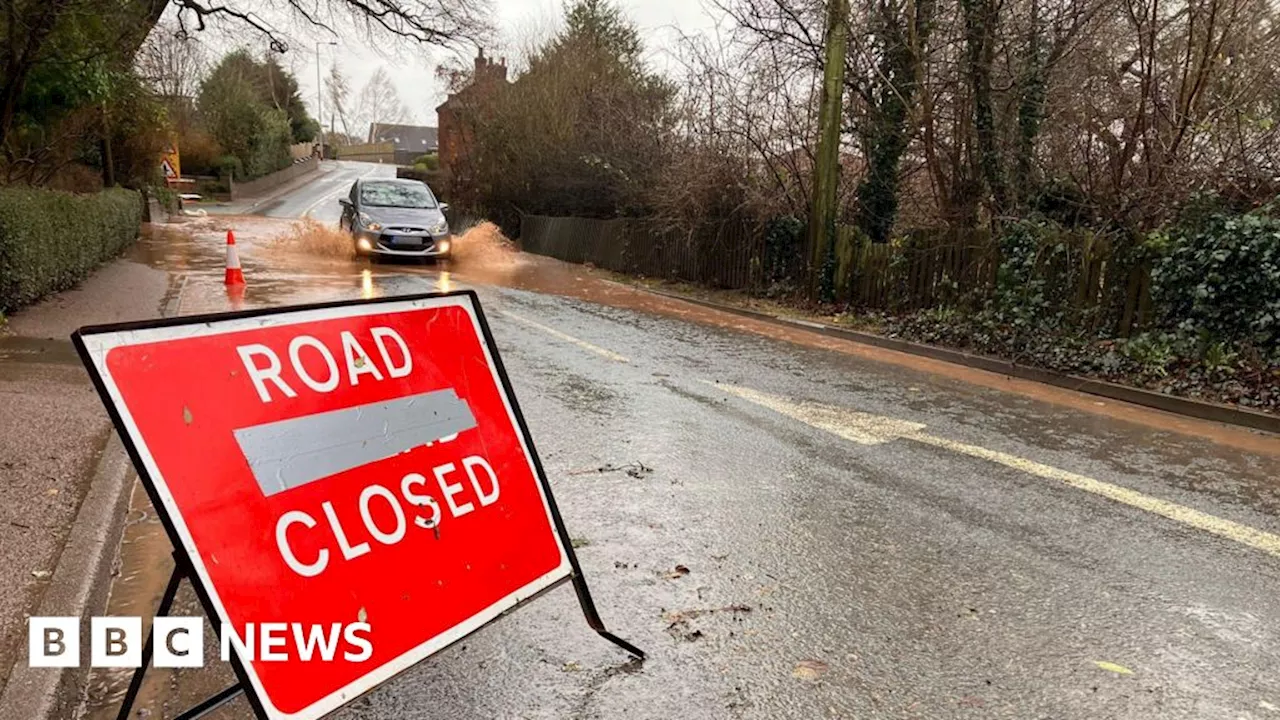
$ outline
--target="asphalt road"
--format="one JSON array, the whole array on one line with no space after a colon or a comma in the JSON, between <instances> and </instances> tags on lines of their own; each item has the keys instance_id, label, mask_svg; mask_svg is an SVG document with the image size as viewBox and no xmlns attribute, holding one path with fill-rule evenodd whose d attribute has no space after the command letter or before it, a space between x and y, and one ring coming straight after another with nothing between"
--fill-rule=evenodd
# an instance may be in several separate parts
<instances>
[{"instance_id":1,"label":"asphalt road","mask_svg":"<svg viewBox=\"0 0 1280 720\"><path fill-rule=\"evenodd\" d=\"M395 167L391 165L347 162L324 162L318 176L293 191L268 201L253 210L255 214L276 218L288 218L311 217L318 221L336 224L341 214L338 198L345 197L355 179L363 177L395 177Z\"/></svg>"},{"instance_id":2,"label":"asphalt road","mask_svg":"<svg viewBox=\"0 0 1280 720\"><path fill-rule=\"evenodd\" d=\"M611 629L649 651L646 662L635 663L587 629L569 587L558 589L396 678L338 714L344 718L989 718L1280 718L1280 440L1225 429L1211 438L1177 432L1106 402L1065 404L827 347L811 347L744 331L691 313L681 317L626 307L614 285L533 258L504 258L504 271L482 266L486 255L449 269L364 263L277 252L262 220L242 219L248 294L229 299L220 287L220 226L209 225L193 240L151 239L144 261L183 277L184 312L475 286L480 295L600 609ZM260 207L265 217L337 219L337 197L361 174L390 174L389 167L327 163L315 181ZM247 717L242 706L220 716Z\"/></svg>"}]
</instances>

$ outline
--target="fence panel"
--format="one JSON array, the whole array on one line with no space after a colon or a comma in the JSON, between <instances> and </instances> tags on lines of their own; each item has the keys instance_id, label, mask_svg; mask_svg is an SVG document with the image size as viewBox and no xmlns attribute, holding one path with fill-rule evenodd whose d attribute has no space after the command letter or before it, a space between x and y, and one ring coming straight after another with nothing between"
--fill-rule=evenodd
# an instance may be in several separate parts
<instances>
[{"instance_id":1,"label":"fence panel","mask_svg":"<svg viewBox=\"0 0 1280 720\"><path fill-rule=\"evenodd\" d=\"M627 218L599 219L524 215L521 220L521 243L524 250L570 262L587 263L614 271L701 283L725 288L740 289L752 287L760 273L752 271L760 266L764 241L759 229L744 221L734 220L718 223L707 223L691 230L673 228L651 218Z\"/></svg>"},{"instance_id":2,"label":"fence panel","mask_svg":"<svg viewBox=\"0 0 1280 720\"><path fill-rule=\"evenodd\" d=\"M680 229L653 218L598 219L525 215L521 221L521 244L530 252L625 273L706 284L721 288L759 290L775 280L766 277L765 264L778 262L778 258L766 258L764 228L740 219L704 224L691 229ZM860 307L890 311L913 310L956 304L974 305L983 302L994 290L1001 261L998 244L988 230L939 228L912 230L890 243L872 244L852 227L838 227L837 243L839 276L836 285L838 299ZM1141 265L1110 280L1123 286L1109 289L1111 247L1106 237L1087 232L1064 234L1044 246L1033 272L1053 306L1078 317L1099 307L1110 296L1119 296L1123 306L1111 321L1123 335L1150 321L1149 268ZM804 268L804 255L789 259ZM1103 320L1104 312L1093 312L1095 322Z\"/></svg>"}]
</instances>

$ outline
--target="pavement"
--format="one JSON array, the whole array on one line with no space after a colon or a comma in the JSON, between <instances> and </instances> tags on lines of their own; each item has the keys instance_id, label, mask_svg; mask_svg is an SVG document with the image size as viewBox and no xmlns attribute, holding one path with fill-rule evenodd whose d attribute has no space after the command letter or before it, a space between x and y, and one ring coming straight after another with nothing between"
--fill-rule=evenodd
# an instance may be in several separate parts
<instances>
[{"instance_id":1,"label":"pavement","mask_svg":"<svg viewBox=\"0 0 1280 720\"><path fill-rule=\"evenodd\" d=\"M14 314L0 333L0 452L0 464L5 482L0 485L0 689L4 686L14 662L25 659L25 618L42 599L110 434L110 424L70 342L70 334L80 325L156 317L169 290L169 274L127 258L107 265L77 287Z\"/></svg>"},{"instance_id":2,"label":"pavement","mask_svg":"<svg viewBox=\"0 0 1280 720\"><path fill-rule=\"evenodd\" d=\"M727 315L626 287L588 269L504 251L481 226L459 240L460 258L446 267L371 263L341 258L324 226L296 227L291 221L307 215L325 226L337 220L337 198L356 177L391 173L391 167L327 162L315 180L260 206L254 216L216 216L143 239L136 263L164 276L182 314L473 287L481 299L600 611L611 630L648 651L648 660L636 663L589 631L570 588L559 588L392 680L334 715L343 719L484 718L837 718L1280 718L1280 438L1192 419ZM145 497L135 493L109 613L146 615L168 575L168 550ZM142 698L150 718L170 717L230 680L215 660L204 670L153 673ZM249 284L244 295L228 295L221 283L221 237L234 228ZM98 672L85 718L110 718L127 676ZM247 704L237 699L208 717L248 718ZM195 607L184 585L177 612Z\"/></svg>"}]
</instances>

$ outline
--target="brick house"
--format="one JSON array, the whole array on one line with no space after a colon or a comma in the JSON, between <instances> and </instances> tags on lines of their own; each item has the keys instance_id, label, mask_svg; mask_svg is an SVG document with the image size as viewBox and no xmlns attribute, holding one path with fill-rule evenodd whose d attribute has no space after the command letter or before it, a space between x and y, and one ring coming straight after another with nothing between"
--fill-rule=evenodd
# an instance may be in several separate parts
<instances>
[{"instance_id":1,"label":"brick house","mask_svg":"<svg viewBox=\"0 0 1280 720\"><path fill-rule=\"evenodd\" d=\"M460 161L465 155L470 135L463 121L469 104L508 85L508 70L503 57L497 60L486 58L482 47L476 57L472 81L458 92L450 94L444 102L436 108L438 119L438 139L440 167L447 180L460 170Z\"/></svg>"}]
</instances>

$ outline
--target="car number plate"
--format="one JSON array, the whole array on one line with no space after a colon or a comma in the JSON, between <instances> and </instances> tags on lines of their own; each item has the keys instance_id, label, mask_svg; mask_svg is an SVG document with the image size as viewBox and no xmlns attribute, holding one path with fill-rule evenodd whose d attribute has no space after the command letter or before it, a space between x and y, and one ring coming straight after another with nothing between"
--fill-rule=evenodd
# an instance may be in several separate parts
<instances>
[{"instance_id":1,"label":"car number plate","mask_svg":"<svg viewBox=\"0 0 1280 720\"><path fill-rule=\"evenodd\" d=\"M392 236L391 239L392 244L403 246L411 246L420 247L422 244L422 238L416 237L396 236Z\"/></svg>"}]
</instances>

